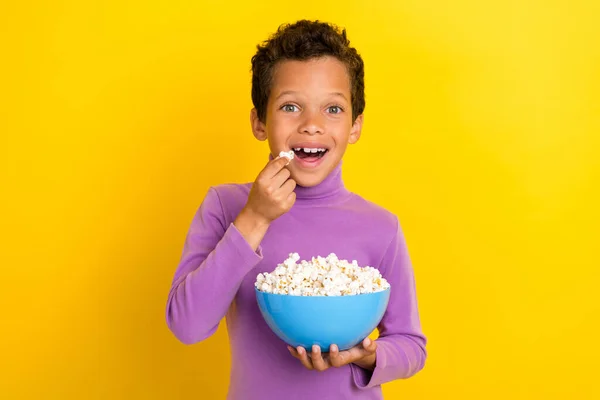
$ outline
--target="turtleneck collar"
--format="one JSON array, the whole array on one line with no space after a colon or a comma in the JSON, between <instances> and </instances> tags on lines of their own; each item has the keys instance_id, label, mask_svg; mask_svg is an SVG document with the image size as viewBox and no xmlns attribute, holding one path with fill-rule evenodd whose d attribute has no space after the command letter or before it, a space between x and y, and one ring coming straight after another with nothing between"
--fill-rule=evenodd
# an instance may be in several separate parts
<instances>
[{"instance_id":1,"label":"turtleneck collar","mask_svg":"<svg viewBox=\"0 0 600 400\"><path fill-rule=\"evenodd\" d=\"M313 203L319 200L326 200L335 202L346 198L350 193L344 185L342 177L342 160L338 164L323 181L316 185L311 187L306 187L297 185L295 189L296 197L296 205L299 203ZM268 158L273 159L272 154Z\"/></svg>"}]
</instances>

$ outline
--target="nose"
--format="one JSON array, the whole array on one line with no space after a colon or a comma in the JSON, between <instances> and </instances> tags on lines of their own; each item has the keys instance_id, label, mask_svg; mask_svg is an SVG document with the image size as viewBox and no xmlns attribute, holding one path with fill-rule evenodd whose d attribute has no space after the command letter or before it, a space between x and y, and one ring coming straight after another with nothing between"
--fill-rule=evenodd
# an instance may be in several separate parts
<instances>
[{"instance_id":1,"label":"nose","mask_svg":"<svg viewBox=\"0 0 600 400\"><path fill-rule=\"evenodd\" d=\"M323 116L318 112L310 111L306 111L303 116L304 117L298 129L300 133L312 135L323 134L324 132L324 125Z\"/></svg>"}]
</instances>

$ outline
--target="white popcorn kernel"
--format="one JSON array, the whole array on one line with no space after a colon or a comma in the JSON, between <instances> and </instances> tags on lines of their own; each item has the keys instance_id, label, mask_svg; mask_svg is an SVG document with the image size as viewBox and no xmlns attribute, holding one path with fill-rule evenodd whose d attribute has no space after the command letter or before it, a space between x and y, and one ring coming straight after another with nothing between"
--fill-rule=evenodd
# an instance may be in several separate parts
<instances>
[{"instance_id":1,"label":"white popcorn kernel","mask_svg":"<svg viewBox=\"0 0 600 400\"><path fill-rule=\"evenodd\" d=\"M293 150L289 150L291 151L282 151L279 153L279 157L286 158L288 159L288 164L293 159L295 155Z\"/></svg>"},{"instance_id":2,"label":"white popcorn kernel","mask_svg":"<svg viewBox=\"0 0 600 400\"><path fill-rule=\"evenodd\" d=\"M272 291L272 286L267 283L262 283L261 287L260 285L260 290L264 292L271 293Z\"/></svg>"},{"instance_id":3,"label":"white popcorn kernel","mask_svg":"<svg viewBox=\"0 0 600 400\"><path fill-rule=\"evenodd\" d=\"M371 293L388 289L390 285L377 269L369 266L359 267L357 260L352 260L351 264L346 260L339 260L335 253L330 253L327 257L315 256L310 261L304 260L300 261L299 253L290 253L287 259L277 266L273 272L257 274L255 287L263 292L301 296L336 296L355 295L365 293Z\"/></svg>"}]
</instances>

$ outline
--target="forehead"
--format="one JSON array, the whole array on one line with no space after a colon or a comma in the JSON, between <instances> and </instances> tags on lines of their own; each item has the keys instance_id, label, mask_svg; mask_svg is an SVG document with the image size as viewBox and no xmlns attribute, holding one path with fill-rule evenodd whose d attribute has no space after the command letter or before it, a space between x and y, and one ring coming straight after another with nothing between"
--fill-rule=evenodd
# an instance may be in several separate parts
<instances>
[{"instance_id":1,"label":"forehead","mask_svg":"<svg viewBox=\"0 0 600 400\"><path fill-rule=\"evenodd\" d=\"M271 90L271 94L277 96L279 92L288 90L301 91L320 91L329 92L333 91L340 92L350 95L350 81L348 72L346 66L335 57L323 57L319 58L315 58L304 61L292 60L286 60L279 63L275 68Z\"/></svg>"}]
</instances>

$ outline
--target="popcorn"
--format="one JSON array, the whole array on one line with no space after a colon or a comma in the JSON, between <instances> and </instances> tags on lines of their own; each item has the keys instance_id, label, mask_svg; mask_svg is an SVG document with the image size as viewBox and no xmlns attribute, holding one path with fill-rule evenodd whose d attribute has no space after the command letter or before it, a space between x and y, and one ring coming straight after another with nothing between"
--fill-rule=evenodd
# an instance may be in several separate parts
<instances>
[{"instance_id":1,"label":"popcorn","mask_svg":"<svg viewBox=\"0 0 600 400\"><path fill-rule=\"evenodd\" d=\"M284 157L288 159L288 164L293 159L295 155L293 150L287 151L289 152L282 151L279 153L279 157Z\"/></svg>"},{"instance_id":2,"label":"popcorn","mask_svg":"<svg viewBox=\"0 0 600 400\"><path fill-rule=\"evenodd\" d=\"M351 263L346 260L341 260L333 253L326 257L314 257L309 261L304 260L299 263L300 257L297 253L291 253L288 258L278 265L272 273L261 273L257 275L255 286L258 290L269 293L302 296L340 296L379 292L390 288L389 283L382 276L378 270L369 266L359 267L355 259Z\"/></svg>"}]
</instances>

